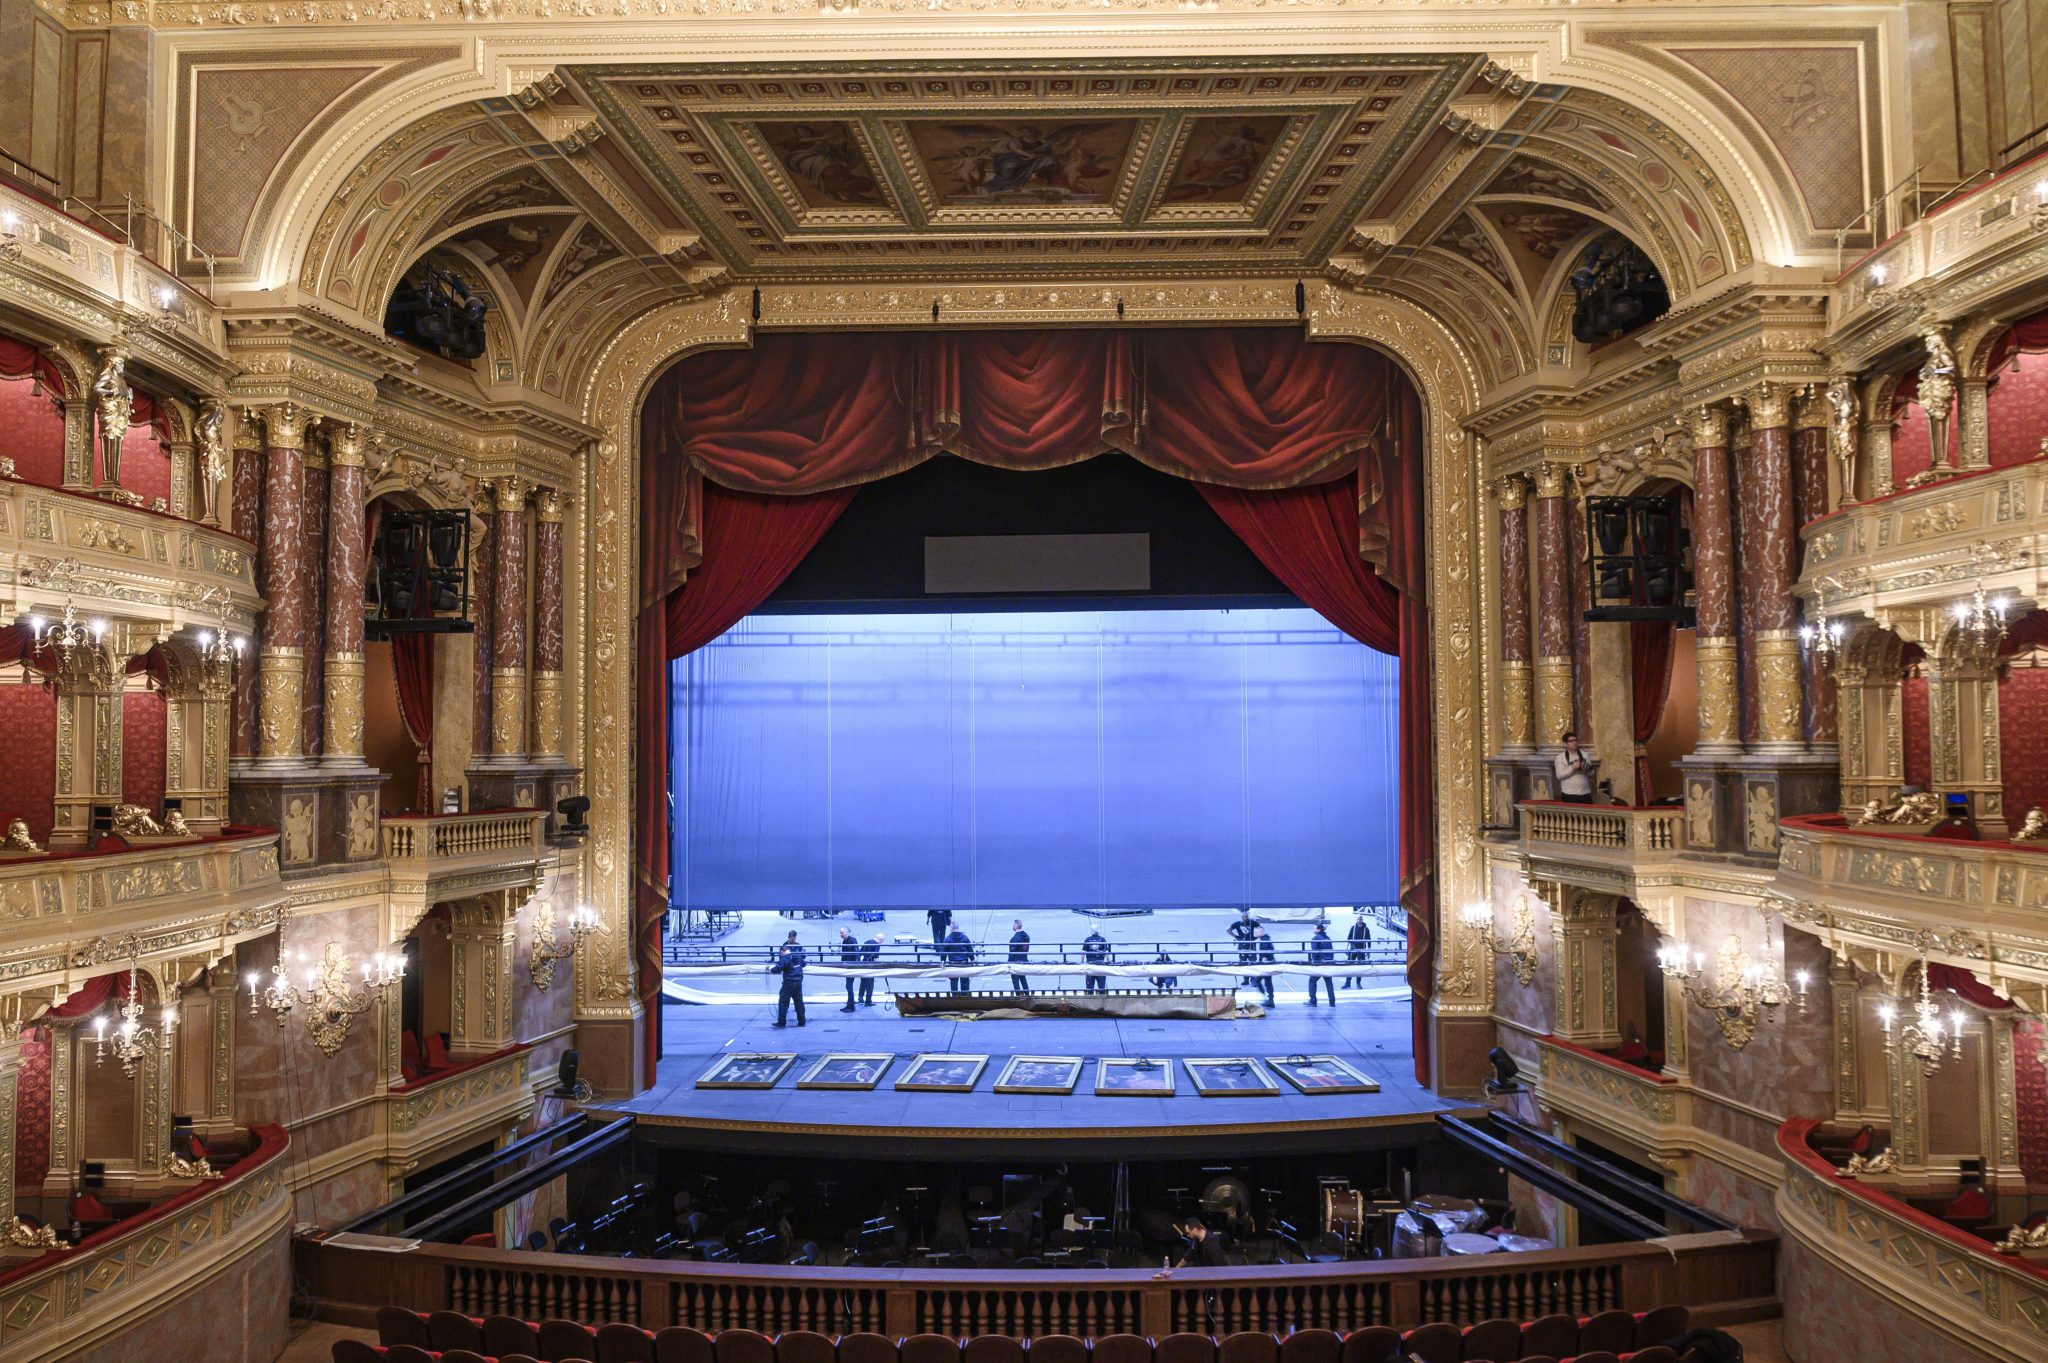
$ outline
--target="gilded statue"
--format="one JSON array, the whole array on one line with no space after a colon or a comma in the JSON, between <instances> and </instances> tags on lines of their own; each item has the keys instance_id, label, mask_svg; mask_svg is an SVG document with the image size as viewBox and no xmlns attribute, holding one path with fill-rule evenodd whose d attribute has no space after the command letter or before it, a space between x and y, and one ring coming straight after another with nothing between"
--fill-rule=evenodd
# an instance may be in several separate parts
<instances>
[{"instance_id":1,"label":"gilded statue","mask_svg":"<svg viewBox=\"0 0 2048 1363\"><path fill-rule=\"evenodd\" d=\"M28 826L22 818L14 818L9 822L4 843L0 845L0 850L18 853L40 853L44 850L33 840Z\"/></svg>"},{"instance_id":2,"label":"gilded statue","mask_svg":"<svg viewBox=\"0 0 2048 1363\"><path fill-rule=\"evenodd\" d=\"M121 460L121 448L133 409L133 396L126 377L125 358L118 350L110 347L101 351L102 365L93 382L92 394L99 427L102 471L107 487L118 489Z\"/></svg>"},{"instance_id":3,"label":"gilded statue","mask_svg":"<svg viewBox=\"0 0 2048 1363\"><path fill-rule=\"evenodd\" d=\"M1829 413L1828 441L1830 452L1838 467L1840 480L1840 506L1856 501L1856 479L1859 440L1856 426L1860 413L1859 399L1849 378L1842 376L1831 381L1823 392Z\"/></svg>"},{"instance_id":4,"label":"gilded statue","mask_svg":"<svg viewBox=\"0 0 2048 1363\"><path fill-rule=\"evenodd\" d=\"M47 1225L32 1225L18 1217L13 1217L5 1224L4 1235L0 1235L0 1242L11 1248L55 1248L59 1243L54 1228Z\"/></svg>"},{"instance_id":5,"label":"gilded statue","mask_svg":"<svg viewBox=\"0 0 2048 1363\"><path fill-rule=\"evenodd\" d=\"M1852 1154L1846 1165L1837 1171L1837 1176L1846 1178L1893 1173L1897 1168L1897 1156L1893 1147L1887 1146L1885 1150L1868 1158L1860 1154Z\"/></svg>"},{"instance_id":6,"label":"gilded statue","mask_svg":"<svg viewBox=\"0 0 2048 1363\"><path fill-rule=\"evenodd\" d=\"M190 828L180 810L174 809L167 812L162 824L164 833L176 837L192 837L197 836Z\"/></svg>"},{"instance_id":7,"label":"gilded statue","mask_svg":"<svg viewBox=\"0 0 2048 1363\"><path fill-rule=\"evenodd\" d=\"M2044 811L2042 806L2037 805L2029 809L2020 827L2011 834L2010 840L2014 842L2031 842L2048 841L2048 811Z\"/></svg>"},{"instance_id":8,"label":"gilded statue","mask_svg":"<svg viewBox=\"0 0 2048 1363\"><path fill-rule=\"evenodd\" d=\"M1857 825L1902 825L1929 824L1940 821L1943 816L1942 800L1938 793L1925 791L1902 795L1896 804L1888 808L1883 807L1880 801L1872 800L1866 803L1853 821Z\"/></svg>"},{"instance_id":9,"label":"gilded statue","mask_svg":"<svg viewBox=\"0 0 2048 1363\"><path fill-rule=\"evenodd\" d=\"M216 524L219 488L229 471L224 444L223 429L226 407L217 399L207 399L202 404L195 428L196 468L202 521Z\"/></svg>"},{"instance_id":10,"label":"gilded statue","mask_svg":"<svg viewBox=\"0 0 2048 1363\"><path fill-rule=\"evenodd\" d=\"M122 837L143 836L163 836L165 828L142 806L131 804L120 804L115 807L112 818L112 833Z\"/></svg>"},{"instance_id":11,"label":"gilded statue","mask_svg":"<svg viewBox=\"0 0 2048 1363\"><path fill-rule=\"evenodd\" d=\"M1939 328L1931 327L1921 337L1927 355L1919 372L1917 400L1927 415L1930 433L1930 467L1907 481L1907 487L1919 486L1950 475L1955 471L1948 461L1948 420L1957 390L1958 364L1946 336Z\"/></svg>"}]
</instances>

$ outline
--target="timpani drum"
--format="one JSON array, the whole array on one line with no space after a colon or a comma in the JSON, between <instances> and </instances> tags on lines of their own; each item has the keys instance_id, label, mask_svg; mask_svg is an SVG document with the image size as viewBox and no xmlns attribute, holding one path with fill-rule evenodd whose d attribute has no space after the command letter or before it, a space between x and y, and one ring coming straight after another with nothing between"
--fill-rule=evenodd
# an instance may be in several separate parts
<instances>
[{"instance_id":1,"label":"timpani drum","mask_svg":"<svg viewBox=\"0 0 2048 1363\"><path fill-rule=\"evenodd\" d=\"M1444 1253L1448 1256L1464 1256L1496 1253L1501 1251L1501 1245L1493 1237L1471 1232L1456 1232L1443 1236Z\"/></svg>"}]
</instances>

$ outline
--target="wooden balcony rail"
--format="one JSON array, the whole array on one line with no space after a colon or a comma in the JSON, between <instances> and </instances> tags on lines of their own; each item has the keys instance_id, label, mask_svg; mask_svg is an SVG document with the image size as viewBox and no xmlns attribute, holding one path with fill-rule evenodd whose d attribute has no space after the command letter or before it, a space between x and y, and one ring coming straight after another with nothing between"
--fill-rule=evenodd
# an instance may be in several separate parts
<instances>
[{"instance_id":1,"label":"wooden balcony rail","mask_svg":"<svg viewBox=\"0 0 2048 1363\"><path fill-rule=\"evenodd\" d=\"M1623 807L1529 800L1518 806L1523 841L1530 843L1582 847L1645 854L1675 854L1680 844L1682 809L1668 806Z\"/></svg>"},{"instance_id":2,"label":"wooden balcony rail","mask_svg":"<svg viewBox=\"0 0 2048 1363\"><path fill-rule=\"evenodd\" d=\"M385 858L399 862L430 861L474 857L497 853L539 856L545 851L542 838L545 812L537 809L506 809L431 816L387 816L382 823Z\"/></svg>"},{"instance_id":3,"label":"wooden balcony rail","mask_svg":"<svg viewBox=\"0 0 2048 1363\"><path fill-rule=\"evenodd\" d=\"M677 1325L708 1331L742 1328L771 1333L786 1331L1037 1335L1257 1331L1414 1325L1686 1304L1707 1320L1749 1310L1775 1296L1775 1236L1760 1231L1668 1237L1654 1242L1463 1258L1180 1270L1163 1280L1144 1270L1030 1271L773 1267L591 1258L430 1244L389 1252L406 1242L354 1237L340 1242L300 1241L300 1270L326 1313L338 1319L364 1319L379 1306L635 1324L651 1330Z\"/></svg>"}]
</instances>

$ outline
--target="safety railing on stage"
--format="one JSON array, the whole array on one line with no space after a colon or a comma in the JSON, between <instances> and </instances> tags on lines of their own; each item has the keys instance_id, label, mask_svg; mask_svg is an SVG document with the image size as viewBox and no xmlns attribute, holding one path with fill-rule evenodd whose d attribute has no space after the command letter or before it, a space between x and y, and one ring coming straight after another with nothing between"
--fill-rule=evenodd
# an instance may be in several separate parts
<instances>
[{"instance_id":1,"label":"safety railing on stage","mask_svg":"<svg viewBox=\"0 0 2048 1363\"><path fill-rule=\"evenodd\" d=\"M606 1259L352 1237L299 1243L299 1265L309 1291L337 1319L363 1319L378 1306L576 1320L725 1330L1025 1335L1260 1331L1424 1324L1687 1305L1702 1319L1748 1317L1775 1297L1775 1236L1758 1230L1674 1236L1646 1242L1486 1256L1179 1270L1165 1277L1145 1270L970 1270L777 1267Z\"/></svg>"}]
</instances>

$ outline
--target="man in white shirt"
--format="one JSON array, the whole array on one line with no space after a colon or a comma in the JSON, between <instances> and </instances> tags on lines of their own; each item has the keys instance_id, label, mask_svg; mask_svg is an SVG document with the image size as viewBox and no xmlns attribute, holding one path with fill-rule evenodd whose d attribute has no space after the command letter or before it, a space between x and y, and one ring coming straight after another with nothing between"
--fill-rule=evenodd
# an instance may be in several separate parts
<instances>
[{"instance_id":1,"label":"man in white shirt","mask_svg":"<svg viewBox=\"0 0 2048 1363\"><path fill-rule=\"evenodd\" d=\"M1563 749L1553 760L1553 767L1558 786L1558 800L1576 803L1591 803L1593 772L1596 764L1584 755L1575 732L1567 731L1563 736Z\"/></svg>"}]
</instances>

